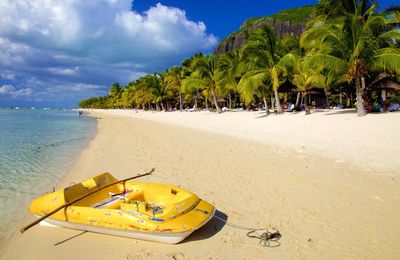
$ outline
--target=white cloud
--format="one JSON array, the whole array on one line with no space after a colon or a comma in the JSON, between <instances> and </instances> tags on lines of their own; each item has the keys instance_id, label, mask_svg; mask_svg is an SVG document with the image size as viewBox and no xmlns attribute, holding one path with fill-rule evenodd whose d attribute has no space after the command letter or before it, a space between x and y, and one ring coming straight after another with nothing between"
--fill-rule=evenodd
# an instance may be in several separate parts
<instances>
[{"instance_id":1,"label":"white cloud","mask_svg":"<svg viewBox=\"0 0 400 260\"><path fill-rule=\"evenodd\" d=\"M40 0L29 1L25 0L2 0L0 4L0 15L2 18L0 21L0 34L8 36L12 36L21 39L30 38L36 44L42 44L46 45L53 44L60 46L70 43L77 38L80 31L81 20L76 8L73 0L62 1Z\"/></svg>"},{"instance_id":2,"label":"white cloud","mask_svg":"<svg viewBox=\"0 0 400 260\"><path fill-rule=\"evenodd\" d=\"M47 92L51 98L56 98L46 89L58 86L71 86L77 92L82 91L82 96L105 94L108 87L115 81L125 84L144 74L163 70L169 66L175 65L196 52L209 52L216 45L217 39L211 34L207 34L205 23L189 20L184 10L158 4L141 13L132 10L132 0L105 0L91 1L69 0L58 1L48 0L0 0L0 86L12 82L14 95L2 93L2 97L35 97L37 93L41 93L43 101ZM76 104L79 99L78 93L74 100L68 104ZM102 93L99 88L82 87L91 85L103 88ZM8 87L1 92L10 91ZM69 98L66 93L65 100Z\"/></svg>"},{"instance_id":3,"label":"white cloud","mask_svg":"<svg viewBox=\"0 0 400 260\"><path fill-rule=\"evenodd\" d=\"M30 96L32 93L32 89L30 88L25 88L15 91L14 91L10 94L14 97L27 96Z\"/></svg>"},{"instance_id":4,"label":"white cloud","mask_svg":"<svg viewBox=\"0 0 400 260\"><path fill-rule=\"evenodd\" d=\"M77 73L79 69L79 67L76 67L72 68L50 68L48 69L51 73L56 74L69 76L67 75L73 75Z\"/></svg>"},{"instance_id":5,"label":"white cloud","mask_svg":"<svg viewBox=\"0 0 400 260\"><path fill-rule=\"evenodd\" d=\"M101 90L102 86L91 84L78 83L74 84L61 85L55 85L51 87L46 88L46 91L50 93L54 93L73 92L78 92L90 90Z\"/></svg>"},{"instance_id":6,"label":"white cloud","mask_svg":"<svg viewBox=\"0 0 400 260\"><path fill-rule=\"evenodd\" d=\"M14 80L16 76L15 74L9 71L5 71L0 74L0 75L3 79L10 80Z\"/></svg>"},{"instance_id":7,"label":"white cloud","mask_svg":"<svg viewBox=\"0 0 400 260\"><path fill-rule=\"evenodd\" d=\"M206 28L203 22L194 22L187 19L185 11L175 8L168 7L158 3L156 6L152 7L142 15L131 11L123 11L118 13L115 19L116 26L122 28L128 38L141 44L145 44L157 50L164 51L172 51L178 49L182 51L189 51L194 48L197 49L207 49L215 45L217 41L213 35L209 35L205 34Z\"/></svg>"},{"instance_id":8,"label":"white cloud","mask_svg":"<svg viewBox=\"0 0 400 260\"><path fill-rule=\"evenodd\" d=\"M9 85L4 85L0 87L0 95L3 95L11 93L15 90L13 86Z\"/></svg>"},{"instance_id":9,"label":"white cloud","mask_svg":"<svg viewBox=\"0 0 400 260\"><path fill-rule=\"evenodd\" d=\"M17 97L26 96L30 96L32 93L32 89L30 88L25 88L17 90L13 86L9 85L2 85L4 86L0 87L0 95L8 95L14 98Z\"/></svg>"},{"instance_id":10,"label":"white cloud","mask_svg":"<svg viewBox=\"0 0 400 260\"><path fill-rule=\"evenodd\" d=\"M131 10L131 0L104 0L100 2L69 0L62 1L40 0L2 0L0 4L0 35L9 39L14 42L24 43L34 48L55 50L74 55L78 54L107 60L114 56L113 61L123 62L136 57L151 56L152 52L166 53L176 50L187 53L193 51L208 50L218 42L213 35L207 35L204 23L191 21L187 19L185 11L163 5L159 3L142 14Z\"/></svg>"}]
</instances>

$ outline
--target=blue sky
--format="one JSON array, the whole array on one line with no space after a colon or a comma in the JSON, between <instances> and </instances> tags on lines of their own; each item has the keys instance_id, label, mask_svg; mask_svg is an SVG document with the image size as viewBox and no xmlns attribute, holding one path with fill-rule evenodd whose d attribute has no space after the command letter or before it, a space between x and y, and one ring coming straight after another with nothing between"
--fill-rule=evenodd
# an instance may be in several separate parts
<instances>
[{"instance_id":1,"label":"blue sky","mask_svg":"<svg viewBox=\"0 0 400 260\"><path fill-rule=\"evenodd\" d=\"M108 87L116 81L125 84L145 74L163 70L173 65L179 65L184 58L189 57L196 52L212 52L219 40L238 28L246 18L272 14L284 9L313 4L317 1L291 1L287 0L275 1L250 0L244 1L174 0L163 1L143 0L107 0L85 1L62 0L58 1L44 0L0 0L0 106L75 107L79 100L93 96L106 95ZM381 6L386 7L400 2L396 1L380 1Z\"/></svg>"}]
</instances>

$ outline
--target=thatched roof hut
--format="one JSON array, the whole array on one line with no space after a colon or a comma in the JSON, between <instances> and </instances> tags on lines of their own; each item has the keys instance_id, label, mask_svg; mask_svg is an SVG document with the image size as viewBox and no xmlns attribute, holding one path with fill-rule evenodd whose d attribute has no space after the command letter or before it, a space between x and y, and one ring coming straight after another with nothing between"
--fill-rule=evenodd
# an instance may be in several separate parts
<instances>
[{"instance_id":1,"label":"thatched roof hut","mask_svg":"<svg viewBox=\"0 0 400 260\"><path fill-rule=\"evenodd\" d=\"M296 86L288 80L287 80L279 86L278 91L280 93L298 92L300 92L300 89L296 88L298 87Z\"/></svg>"},{"instance_id":2,"label":"thatched roof hut","mask_svg":"<svg viewBox=\"0 0 400 260\"><path fill-rule=\"evenodd\" d=\"M226 102L226 99L222 97L218 96L217 95L217 99L216 97L218 103L221 103Z\"/></svg>"},{"instance_id":3,"label":"thatched roof hut","mask_svg":"<svg viewBox=\"0 0 400 260\"><path fill-rule=\"evenodd\" d=\"M367 88L371 89L375 88L376 89L386 89L400 90L400 83L396 81L391 79L386 73L381 73Z\"/></svg>"},{"instance_id":4,"label":"thatched roof hut","mask_svg":"<svg viewBox=\"0 0 400 260\"><path fill-rule=\"evenodd\" d=\"M400 83L390 79L387 78L380 81L376 84L376 87L380 89L389 89L400 90Z\"/></svg>"},{"instance_id":5,"label":"thatched roof hut","mask_svg":"<svg viewBox=\"0 0 400 260\"><path fill-rule=\"evenodd\" d=\"M193 95L193 98L196 99L204 99L203 96L202 96L198 93L195 95Z\"/></svg>"}]
</instances>

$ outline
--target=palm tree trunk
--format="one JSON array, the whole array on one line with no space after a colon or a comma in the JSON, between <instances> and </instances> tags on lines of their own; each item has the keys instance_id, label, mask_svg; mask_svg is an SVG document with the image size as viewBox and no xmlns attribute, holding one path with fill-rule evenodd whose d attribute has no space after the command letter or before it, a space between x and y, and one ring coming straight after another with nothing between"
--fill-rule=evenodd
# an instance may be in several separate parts
<instances>
[{"instance_id":1,"label":"palm tree trunk","mask_svg":"<svg viewBox=\"0 0 400 260\"><path fill-rule=\"evenodd\" d=\"M283 114L283 111L282 107L280 103L279 96L277 88L274 88L274 93L275 97L276 107L277 114Z\"/></svg>"},{"instance_id":2,"label":"palm tree trunk","mask_svg":"<svg viewBox=\"0 0 400 260\"><path fill-rule=\"evenodd\" d=\"M359 117L367 115L366 114L366 112L364 108L363 97L363 90L362 81L361 77L357 77L356 80L356 90L357 108L357 113Z\"/></svg>"},{"instance_id":3,"label":"palm tree trunk","mask_svg":"<svg viewBox=\"0 0 400 260\"><path fill-rule=\"evenodd\" d=\"M271 92L271 108L274 109L275 109L275 105L274 98L273 94Z\"/></svg>"},{"instance_id":4,"label":"palm tree trunk","mask_svg":"<svg viewBox=\"0 0 400 260\"><path fill-rule=\"evenodd\" d=\"M206 96L205 99L206 110L208 110L208 99Z\"/></svg>"},{"instance_id":5,"label":"palm tree trunk","mask_svg":"<svg viewBox=\"0 0 400 260\"><path fill-rule=\"evenodd\" d=\"M297 95L296 99L296 103L295 106L297 107L298 106L300 102L301 92L298 92Z\"/></svg>"},{"instance_id":6,"label":"palm tree trunk","mask_svg":"<svg viewBox=\"0 0 400 260\"><path fill-rule=\"evenodd\" d=\"M269 115L270 113L267 103L266 96L263 96L264 106L265 106L266 114Z\"/></svg>"},{"instance_id":7,"label":"palm tree trunk","mask_svg":"<svg viewBox=\"0 0 400 260\"><path fill-rule=\"evenodd\" d=\"M326 99L326 104L327 108L329 108L330 109L328 96L327 91L326 87L325 89L324 87L324 91Z\"/></svg>"},{"instance_id":8,"label":"palm tree trunk","mask_svg":"<svg viewBox=\"0 0 400 260\"><path fill-rule=\"evenodd\" d=\"M232 109L232 100L230 92L228 95L229 103L229 109Z\"/></svg>"},{"instance_id":9,"label":"palm tree trunk","mask_svg":"<svg viewBox=\"0 0 400 260\"><path fill-rule=\"evenodd\" d=\"M198 109L197 96L198 98L199 94L198 89L196 89L196 93L195 104L196 109Z\"/></svg>"},{"instance_id":10,"label":"palm tree trunk","mask_svg":"<svg viewBox=\"0 0 400 260\"><path fill-rule=\"evenodd\" d=\"M305 102L304 103L306 115L307 115L311 114L310 109L310 107L308 105L307 95L305 91L304 93L304 98Z\"/></svg>"},{"instance_id":11,"label":"palm tree trunk","mask_svg":"<svg viewBox=\"0 0 400 260\"><path fill-rule=\"evenodd\" d=\"M214 104L218 113L221 113L222 112L218 105L215 91L214 87L211 88L213 96Z\"/></svg>"},{"instance_id":12,"label":"palm tree trunk","mask_svg":"<svg viewBox=\"0 0 400 260\"><path fill-rule=\"evenodd\" d=\"M180 93L179 91L179 96L180 108L180 112L184 111L183 110L182 94L181 91Z\"/></svg>"},{"instance_id":13,"label":"palm tree trunk","mask_svg":"<svg viewBox=\"0 0 400 260\"><path fill-rule=\"evenodd\" d=\"M238 101L238 94L235 90L234 95L234 99L235 105L234 103L235 107L236 108L237 108L237 104L241 101Z\"/></svg>"},{"instance_id":14,"label":"palm tree trunk","mask_svg":"<svg viewBox=\"0 0 400 260\"><path fill-rule=\"evenodd\" d=\"M161 107L163 111L166 111L162 101L160 101Z\"/></svg>"}]
</instances>

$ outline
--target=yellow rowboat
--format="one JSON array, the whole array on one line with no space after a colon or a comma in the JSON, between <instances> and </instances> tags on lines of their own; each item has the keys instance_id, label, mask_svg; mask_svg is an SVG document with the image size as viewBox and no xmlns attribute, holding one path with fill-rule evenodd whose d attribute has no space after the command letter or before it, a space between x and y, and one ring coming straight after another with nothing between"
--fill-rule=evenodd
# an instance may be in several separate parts
<instances>
[{"instance_id":1,"label":"yellow rowboat","mask_svg":"<svg viewBox=\"0 0 400 260\"><path fill-rule=\"evenodd\" d=\"M117 183L92 194L73 204L58 211L39 223L43 225L58 226L87 231L173 244L179 243L193 232L207 223L213 216L215 212L215 207L192 193L176 186L162 184L133 182L129 181L125 183ZM117 181L111 174L105 173L79 183L42 196L36 199L31 203L29 211L38 217L42 217L61 206Z\"/></svg>"}]
</instances>

